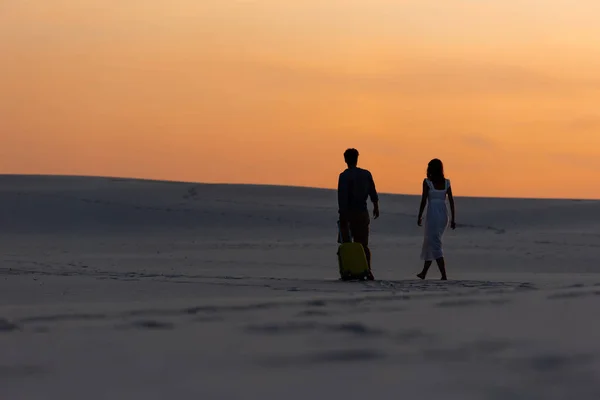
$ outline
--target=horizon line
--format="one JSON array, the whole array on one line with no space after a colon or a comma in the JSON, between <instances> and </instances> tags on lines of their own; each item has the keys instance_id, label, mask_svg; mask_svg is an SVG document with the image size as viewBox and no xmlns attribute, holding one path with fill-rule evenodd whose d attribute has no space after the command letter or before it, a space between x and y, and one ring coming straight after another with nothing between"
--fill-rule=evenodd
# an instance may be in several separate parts
<instances>
[{"instance_id":1,"label":"horizon line","mask_svg":"<svg viewBox=\"0 0 600 400\"><path fill-rule=\"evenodd\" d=\"M118 180L131 180L162 183L196 184L203 185L259 186L274 187L300 188L307 189L333 191L337 190L334 188L302 185L266 183L230 182L209 182L168 179L149 178L130 176L117 176L105 175L83 174L55 174L33 173L0 173L0 177L5 177L9 176L18 177L43 177L86 178L111 179ZM509 196L499 197L479 195L455 195L454 198L483 199L531 200L547 200L570 201L600 201L600 198L579 198L557 197L539 197ZM379 191L379 195L420 197L421 195L416 193L384 192Z\"/></svg>"}]
</instances>

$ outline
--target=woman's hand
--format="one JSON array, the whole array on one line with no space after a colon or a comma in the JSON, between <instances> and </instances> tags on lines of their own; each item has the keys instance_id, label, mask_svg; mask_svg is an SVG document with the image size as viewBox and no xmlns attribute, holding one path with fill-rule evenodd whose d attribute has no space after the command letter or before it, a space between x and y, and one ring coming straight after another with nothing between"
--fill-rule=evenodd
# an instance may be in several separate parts
<instances>
[{"instance_id":1,"label":"woman's hand","mask_svg":"<svg viewBox=\"0 0 600 400\"><path fill-rule=\"evenodd\" d=\"M418 218L417 224L418 226L422 226L422 218L420 215Z\"/></svg>"}]
</instances>

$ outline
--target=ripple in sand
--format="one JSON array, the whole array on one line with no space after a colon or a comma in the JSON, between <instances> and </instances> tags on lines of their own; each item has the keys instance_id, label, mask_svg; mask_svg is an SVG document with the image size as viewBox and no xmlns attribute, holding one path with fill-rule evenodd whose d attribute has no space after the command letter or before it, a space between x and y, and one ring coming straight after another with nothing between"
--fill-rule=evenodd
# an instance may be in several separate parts
<instances>
[{"instance_id":1,"label":"ripple in sand","mask_svg":"<svg viewBox=\"0 0 600 400\"><path fill-rule=\"evenodd\" d=\"M328 316L331 314L329 313L324 311L316 310L305 310L297 314L297 317L311 317Z\"/></svg>"},{"instance_id":2,"label":"ripple in sand","mask_svg":"<svg viewBox=\"0 0 600 400\"><path fill-rule=\"evenodd\" d=\"M15 378L26 377L43 374L47 372L43 367L35 365L11 365L9 366L0 366L0 378Z\"/></svg>"},{"instance_id":3,"label":"ripple in sand","mask_svg":"<svg viewBox=\"0 0 600 400\"><path fill-rule=\"evenodd\" d=\"M122 326L117 326L117 328L125 329L130 328L135 328L145 330L169 330L174 329L175 325L173 323L165 322L154 320L142 320L140 321L136 321L130 324Z\"/></svg>"},{"instance_id":4,"label":"ripple in sand","mask_svg":"<svg viewBox=\"0 0 600 400\"><path fill-rule=\"evenodd\" d=\"M419 329L412 329L410 330L402 331L395 335L395 341L399 344L412 344L419 341L424 341L431 342L434 338L434 336L423 331Z\"/></svg>"},{"instance_id":5,"label":"ripple in sand","mask_svg":"<svg viewBox=\"0 0 600 400\"><path fill-rule=\"evenodd\" d=\"M106 314L55 314L57 315L52 315L33 317L29 317L19 320L23 323L53 322L74 321L79 321L102 320L108 317Z\"/></svg>"},{"instance_id":6,"label":"ripple in sand","mask_svg":"<svg viewBox=\"0 0 600 400\"><path fill-rule=\"evenodd\" d=\"M318 328L318 324L311 322L288 322L290 323L277 324L277 323L257 325L251 325L246 327L246 331L254 333L271 334L283 334L296 333L314 330Z\"/></svg>"},{"instance_id":7,"label":"ripple in sand","mask_svg":"<svg viewBox=\"0 0 600 400\"><path fill-rule=\"evenodd\" d=\"M595 294L595 292L579 291L572 291L568 292L560 293L553 294L548 296L547 299L551 300L564 299L570 299L587 297Z\"/></svg>"},{"instance_id":8,"label":"ripple in sand","mask_svg":"<svg viewBox=\"0 0 600 400\"><path fill-rule=\"evenodd\" d=\"M379 351L368 349L352 348L354 349L344 349L324 351L308 355L304 354L281 356L272 356L259 359L258 363L268 367L280 368L285 367L296 368L300 365L311 366L315 366L320 364L349 363L361 363L367 361L371 361L385 358L387 355Z\"/></svg>"},{"instance_id":9,"label":"ripple in sand","mask_svg":"<svg viewBox=\"0 0 600 400\"><path fill-rule=\"evenodd\" d=\"M384 333L380 330L370 328L364 324L353 322L349 323L344 323L330 327L331 330L338 332L349 333L354 335L363 336L379 336Z\"/></svg>"},{"instance_id":10,"label":"ripple in sand","mask_svg":"<svg viewBox=\"0 0 600 400\"><path fill-rule=\"evenodd\" d=\"M553 354L546 354L542 355L539 355L527 360L524 360L524 364L536 370L542 372L547 372L564 370L569 369L575 366L584 366L593 362L595 358L594 356L585 354L567 355Z\"/></svg>"},{"instance_id":11,"label":"ripple in sand","mask_svg":"<svg viewBox=\"0 0 600 400\"><path fill-rule=\"evenodd\" d=\"M348 349L344 350L335 350L323 352L308 357L310 361L317 363L357 362L370 361L378 359L382 359L386 357L386 355L378 351L367 349Z\"/></svg>"},{"instance_id":12,"label":"ripple in sand","mask_svg":"<svg viewBox=\"0 0 600 400\"><path fill-rule=\"evenodd\" d=\"M458 300L452 300L440 302L435 305L438 307L465 307L469 306L490 305L502 305L512 302L508 299L494 299L490 300L468 299L462 299Z\"/></svg>"}]
</instances>

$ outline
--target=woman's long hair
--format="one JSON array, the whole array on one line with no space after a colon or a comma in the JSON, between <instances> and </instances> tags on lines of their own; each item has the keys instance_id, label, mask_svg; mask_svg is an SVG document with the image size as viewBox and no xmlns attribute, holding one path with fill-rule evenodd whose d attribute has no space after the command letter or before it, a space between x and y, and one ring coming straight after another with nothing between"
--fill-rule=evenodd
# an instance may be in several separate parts
<instances>
[{"instance_id":1,"label":"woman's long hair","mask_svg":"<svg viewBox=\"0 0 600 400\"><path fill-rule=\"evenodd\" d=\"M435 183L440 183L445 182L444 168L441 160L437 159L434 159L429 162L427 170L427 178Z\"/></svg>"}]
</instances>

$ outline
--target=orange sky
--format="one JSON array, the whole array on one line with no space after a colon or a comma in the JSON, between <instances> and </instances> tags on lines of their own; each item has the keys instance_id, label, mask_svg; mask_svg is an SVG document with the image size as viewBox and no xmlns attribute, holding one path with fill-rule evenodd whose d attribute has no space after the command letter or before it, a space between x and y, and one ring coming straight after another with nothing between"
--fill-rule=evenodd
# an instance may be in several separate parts
<instances>
[{"instance_id":1,"label":"orange sky","mask_svg":"<svg viewBox=\"0 0 600 400\"><path fill-rule=\"evenodd\" d=\"M600 168L600 5L596 0L549 0L495 1L467 0L304 0L300 1L268 0L244 1L222 0L2 0L0 6L0 173L104 175L209 182L261 183L335 187L338 174L344 167L342 154L346 147L357 147L361 153L360 165L372 171L381 192L418 193L427 162L434 157L442 158L457 195L482 196L600 198L600 186L595 184Z\"/></svg>"}]
</instances>

